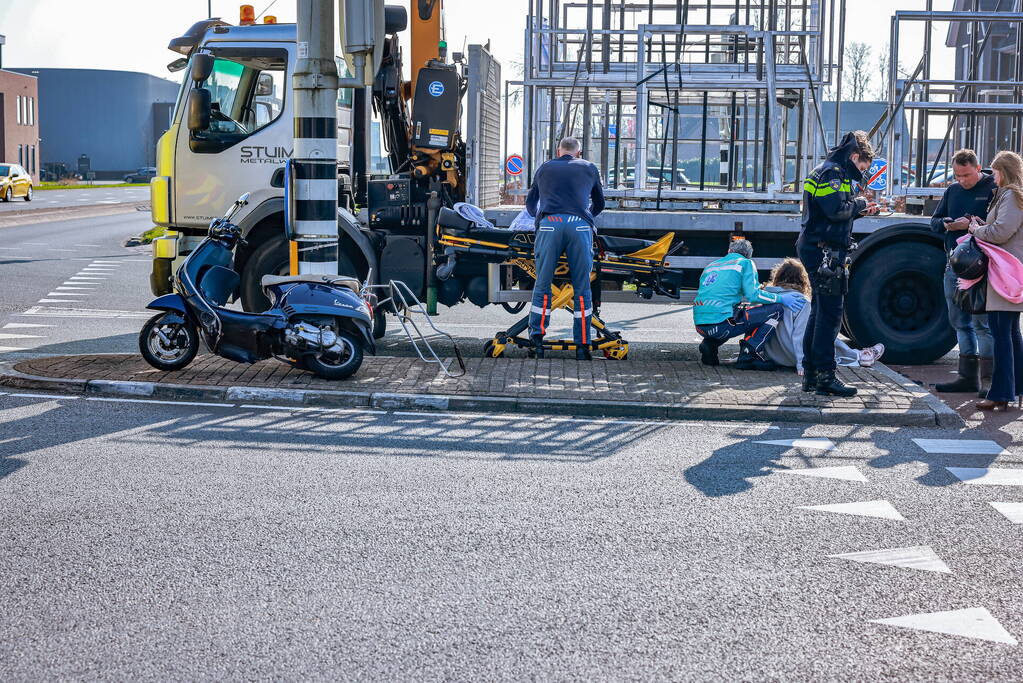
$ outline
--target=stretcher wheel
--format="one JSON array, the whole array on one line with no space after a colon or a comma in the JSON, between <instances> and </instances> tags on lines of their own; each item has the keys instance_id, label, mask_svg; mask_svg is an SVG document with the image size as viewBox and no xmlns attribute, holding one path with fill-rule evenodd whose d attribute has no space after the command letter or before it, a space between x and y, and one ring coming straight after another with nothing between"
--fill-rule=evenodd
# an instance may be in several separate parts
<instances>
[{"instance_id":1,"label":"stretcher wheel","mask_svg":"<svg viewBox=\"0 0 1023 683\"><path fill-rule=\"evenodd\" d=\"M484 344L483 351L484 357L494 358L498 358L502 356L507 345L497 343L493 340L489 340Z\"/></svg>"},{"instance_id":2,"label":"stretcher wheel","mask_svg":"<svg viewBox=\"0 0 1023 683\"><path fill-rule=\"evenodd\" d=\"M609 360L628 360L628 344L620 346L616 346L603 349L604 357Z\"/></svg>"}]
</instances>

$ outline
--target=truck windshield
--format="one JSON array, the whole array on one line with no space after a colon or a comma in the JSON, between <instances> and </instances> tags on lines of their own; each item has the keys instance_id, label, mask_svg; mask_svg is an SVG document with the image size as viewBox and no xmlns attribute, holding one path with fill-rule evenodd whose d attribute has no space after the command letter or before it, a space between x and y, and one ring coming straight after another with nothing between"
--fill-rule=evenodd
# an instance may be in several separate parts
<instances>
[{"instance_id":1,"label":"truck windshield","mask_svg":"<svg viewBox=\"0 0 1023 683\"><path fill-rule=\"evenodd\" d=\"M272 122L281 114L284 102L285 85L286 53L281 52L277 57L264 54L244 56L217 54L211 75L205 84L211 94L213 113L210 132L251 134Z\"/></svg>"}]
</instances>

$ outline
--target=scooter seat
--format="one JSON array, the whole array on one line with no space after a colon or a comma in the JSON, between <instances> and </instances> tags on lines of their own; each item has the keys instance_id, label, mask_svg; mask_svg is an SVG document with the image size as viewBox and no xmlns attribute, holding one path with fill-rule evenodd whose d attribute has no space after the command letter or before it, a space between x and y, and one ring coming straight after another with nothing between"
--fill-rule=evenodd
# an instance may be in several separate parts
<instances>
[{"instance_id":1,"label":"scooter seat","mask_svg":"<svg viewBox=\"0 0 1023 683\"><path fill-rule=\"evenodd\" d=\"M356 293L360 293L362 284L358 279L341 276L334 276L323 274L303 274L301 275L284 276L266 275L261 279L261 285L264 289L271 286L294 283L322 284L347 288Z\"/></svg>"},{"instance_id":2,"label":"scooter seat","mask_svg":"<svg viewBox=\"0 0 1023 683\"><path fill-rule=\"evenodd\" d=\"M637 251L653 244L653 242L641 239L603 235L599 235L598 238L602 244L605 251L608 251L616 254L623 255Z\"/></svg>"}]
</instances>

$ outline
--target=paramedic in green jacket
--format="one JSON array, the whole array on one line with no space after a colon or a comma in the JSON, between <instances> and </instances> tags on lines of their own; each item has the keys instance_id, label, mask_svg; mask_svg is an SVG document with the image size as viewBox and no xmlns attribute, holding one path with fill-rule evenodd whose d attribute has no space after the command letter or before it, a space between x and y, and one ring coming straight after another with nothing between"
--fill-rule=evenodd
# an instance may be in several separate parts
<instances>
[{"instance_id":1,"label":"paramedic in green jacket","mask_svg":"<svg viewBox=\"0 0 1023 683\"><path fill-rule=\"evenodd\" d=\"M766 291L759 286L755 264L751 259L753 252L752 244L748 240L740 239L732 242L726 256L709 264L702 273L694 307L694 320L697 331L703 338L700 347L701 361L707 365L719 365L718 349L726 340L742 335L740 354L735 367L744 370L772 370L777 366L763 354L763 347L774 333L785 308L797 312L805 306L804 300L793 292L777 294Z\"/></svg>"}]
</instances>

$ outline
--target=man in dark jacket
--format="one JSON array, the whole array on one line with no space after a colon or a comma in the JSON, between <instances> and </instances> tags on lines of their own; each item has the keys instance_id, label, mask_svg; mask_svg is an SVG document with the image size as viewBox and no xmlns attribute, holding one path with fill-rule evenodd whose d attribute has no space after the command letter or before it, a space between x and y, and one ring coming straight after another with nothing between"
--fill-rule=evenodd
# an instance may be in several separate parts
<instances>
[{"instance_id":1,"label":"man in dark jacket","mask_svg":"<svg viewBox=\"0 0 1023 683\"><path fill-rule=\"evenodd\" d=\"M804 337L804 391L816 391L819 395L854 396L857 390L837 380L834 344L840 329L848 283L847 254L852 242L852 224L857 217L878 213L878 205L856 196L864 174L873 160L873 151L866 133L854 131L845 135L823 163L816 167L804 181L802 229L796 244L799 257L810 275L812 291L811 311Z\"/></svg>"},{"instance_id":2,"label":"man in dark jacket","mask_svg":"<svg viewBox=\"0 0 1023 683\"><path fill-rule=\"evenodd\" d=\"M590 318L592 314L591 277L593 262L594 217L602 211L605 204L599 172L595 165L580 158L581 145L575 137L566 137L559 144L558 157L543 164L536 170L526 203L527 212L536 217L537 229L534 244L536 276L529 322L531 336L537 357L544 357L543 338L548 325L552 302L552 284L558 261L562 253L566 254L573 291L572 304L574 314L573 335L578 360L590 360Z\"/></svg>"},{"instance_id":3,"label":"man in dark jacket","mask_svg":"<svg viewBox=\"0 0 1023 683\"><path fill-rule=\"evenodd\" d=\"M933 214L930 224L933 231L944 235L945 252L950 253L957 245L957 240L967 234L971 217L975 216L983 220L987 217L988 206L997 187L992 176L982 172L975 151L963 148L953 155L952 166L956 181L947 188ZM949 265L944 273L944 288L949 320L956 332L959 349L958 377L955 381L937 384L935 388L940 392L978 392L982 398L986 395L982 387L983 380L991 377L993 344L986 314L973 315L963 311L952 299L957 287L957 278Z\"/></svg>"}]
</instances>

